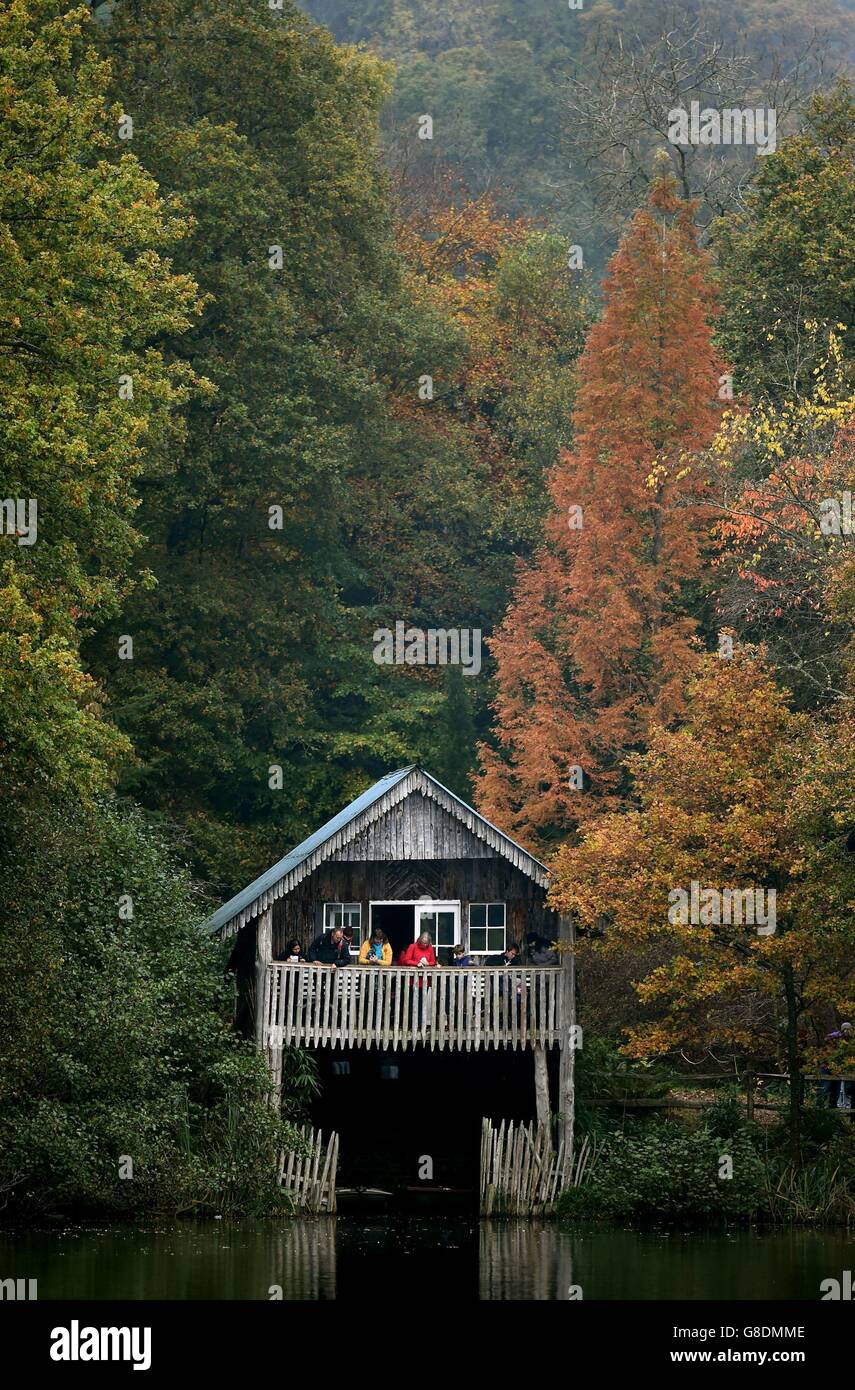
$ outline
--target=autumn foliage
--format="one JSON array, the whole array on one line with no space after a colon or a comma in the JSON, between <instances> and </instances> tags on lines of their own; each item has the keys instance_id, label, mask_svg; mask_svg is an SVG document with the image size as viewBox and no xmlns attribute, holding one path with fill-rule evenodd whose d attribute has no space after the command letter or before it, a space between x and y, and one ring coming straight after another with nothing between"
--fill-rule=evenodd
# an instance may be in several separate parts
<instances>
[{"instance_id":1,"label":"autumn foliage","mask_svg":"<svg viewBox=\"0 0 855 1390\"><path fill-rule=\"evenodd\" d=\"M825 723L793 709L761 653L737 652L730 661L707 655L688 687L686 716L678 729L652 728L647 751L629 758L635 810L605 815L556 855L552 901L561 911L573 913L597 951L620 955L659 943L660 963L636 980L648 1019L628 1030L627 1051L643 1057L689 1048L732 1048L744 1056L777 1056L794 1075L801 1068L800 1037L804 1017L849 1017L855 1002L855 927L852 914L855 870L848 840L855 817L855 736L851 720L841 715ZM770 931L734 911L707 911L707 892L762 892L763 917L768 917L770 890L776 895ZM702 905L694 920L672 920L675 889L689 893L694 882Z\"/></svg>"},{"instance_id":2,"label":"autumn foliage","mask_svg":"<svg viewBox=\"0 0 855 1390\"><path fill-rule=\"evenodd\" d=\"M637 213L607 271L604 315L591 331L580 363L573 450L560 457L548 480L552 505L543 543L532 563L520 567L514 601L491 645L497 666L496 747L481 747L480 809L531 844L547 845L580 818L591 801L612 805L620 790L622 756L643 741L652 721L667 721L681 709L683 685L697 658L696 623L689 606L688 588L702 576L707 518L703 504L704 478L698 455L713 439L719 418L717 396L722 370L711 340L712 303L706 256L698 247L690 206L676 196L672 178L664 174L653 186L647 206Z\"/></svg>"},{"instance_id":3,"label":"autumn foliage","mask_svg":"<svg viewBox=\"0 0 855 1390\"><path fill-rule=\"evenodd\" d=\"M723 623L738 630L745 641L763 642L799 701L804 706L828 705L845 696L852 653L852 615L855 610L855 537L851 517L855 469L855 396L842 378L841 344L832 334L827 361L817 373L811 397L729 413L713 447L716 506L714 529L717 608Z\"/></svg>"}]
</instances>

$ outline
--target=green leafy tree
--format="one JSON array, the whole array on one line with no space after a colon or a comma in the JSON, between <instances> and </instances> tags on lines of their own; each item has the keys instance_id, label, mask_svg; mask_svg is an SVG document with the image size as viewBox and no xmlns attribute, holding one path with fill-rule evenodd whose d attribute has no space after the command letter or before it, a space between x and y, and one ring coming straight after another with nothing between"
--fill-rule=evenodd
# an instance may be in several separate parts
<instances>
[{"instance_id":1,"label":"green leafy tree","mask_svg":"<svg viewBox=\"0 0 855 1390\"><path fill-rule=\"evenodd\" d=\"M0 766L7 798L42 781L84 792L103 784L124 742L105 719L100 692L79 656L80 636L117 611L132 582L139 537L134 525L135 485L142 468L169 451L175 408L187 399L193 375L151 345L156 336L184 331L198 308L193 277L174 273L164 251L184 233L183 225L165 212L153 180L119 138L120 110L107 107L108 70L85 32L89 12L52 0L12 0L0 13L0 181L0 467L4 512L0 548Z\"/></svg>"},{"instance_id":2,"label":"green leafy tree","mask_svg":"<svg viewBox=\"0 0 855 1390\"><path fill-rule=\"evenodd\" d=\"M841 80L829 91L816 93L808 106L802 129L761 161L743 213L721 220L715 232L722 311L719 333L727 357L733 364L736 390L781 401L811 394L816 373L827 353L829 334L842 335L846 359L851 362L855 330L855 250L851 233L855 215L855 95L849 82Z\"/></svg>"},{"instance_id":3,"label":"green leafy tree","mask_svg":"<svg viewBox=\"0 0 855 1390\"><path fill-rule=\"evenodd\" d=\"M177 200L194 223L180 262L197 277L207 301L203 319L180 344L196 369L216 384L216 396L188 408L186 443L168 472L152 472L143 485L141 518L157 588L137 596L121 622L137 636L134 662L117 663L106 639L92 655L110 688L116 718L141 757L122 785L147 804L186 826L195 862L220 889L233 888L344 797L387 766L391 746L420 753L408 682L381 682L371 652L378 605L436 608L438 587L451 608L464 605L465 572L451 597L444 582L481 526L471 468L453 441L409 435L387 402L404 381L415 401L419 374L449 357L437 321L418 326L403 296L383 179L375 164L374 138L387 75L376 59L341 47L287 4L281 12L247 0L211 7L193 0L164 0L143 5L124 0L102 32L115 68L114 93L135 117L135 144L167 198ZM419 552L421 530L444 504L445 531L425 547L424 582L401 591L369 544L378 523L396 554Z\"/></svg>"},{"instance_id":4,"label":"green leafy tree","mask_svg":"<svg viewBox=\"0 0 855 1390\"><path fill-rule=\"evenodd\" d=\"M269 1105L270 1079L264 1059L231 1030L232 992L223 982L222 948L197 930L204 904L174 856L141 816L104 799L84 810L75 801L34 797L16 818L13 841L8 808L3 810L0 866L7 889L0 914L0 1076L0 1184L7 1210L23 1216L61 1208L129 1215L149 1210L266 1211L281 1207L276 1164L277 1148L297 1141L292 1123ZM294 1084L288 1114L295 1115L300 1088Z\"/></svg>"},{"instance_id":5,"label":"green leafy tree","mask_svg":"<svg viewBox=\"0 0 855 1390\"><path fill-rule=\"evenodd\" d=\"M88 651L111 696L113 714L139 756L126 770L122 788L181 828L192 862L220 892L236 887L395 762L441 760L441 672L375 665L373 632L393 623L489 629L506 602L510 552L536 534L549 442L563 437L584 312L558 272L558 246L532 237L527 255L473 267L473 317L459 316L395 240L387 182L377 164L377 129L389 73L373 56L339 47L288 4L279 12L250 0L229 0L214 11L197 0L121 1L101 32L115 69L113 94L134 117L134 147L157 178L163 194L192 224L176 263L195 277L206 300L202 319L178 341L166 334L163 352L181 352L217 390L186 407L186 440L167 469L153 468L141 485L140 525L149 539L145 557L157 585L134 596L118 623ZM505 399L489 375L473 384L472 362L489 361L481 339L494 330L502 345ZM117 662L115 642L120 629L135 637L134 661ZM426 376L435 383L433 401L419 392ZM486 688L473 712L486 718Z\"/></svg>"},{"instance_id":6,"label":"green leafy tree","mask_svg":"<svg viewBox=\"0 0 855 1390\"><path fill-rule=\"evenodd\" d=\"M446 670L443 704L439 715L440 731L437 756L430 769L444 785L467 802L472 798L471 775L474 765L476 733L470 698L467 693L466 682L459 666L449 666Z\"/></svg>"}]
</instances>

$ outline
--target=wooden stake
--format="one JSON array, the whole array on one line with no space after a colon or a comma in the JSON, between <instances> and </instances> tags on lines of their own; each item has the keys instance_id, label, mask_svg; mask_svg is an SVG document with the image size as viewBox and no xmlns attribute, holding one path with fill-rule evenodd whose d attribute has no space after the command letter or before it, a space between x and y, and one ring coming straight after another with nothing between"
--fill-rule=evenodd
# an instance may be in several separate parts
<instances>
[{"instance_id":1,"label":"wooden stake","mask_svg":"<svg viewBox=\"0 0 855 1390\"><path fill-rule=\"evenodd\" d=\"M575 935L573 920L569 915L562 915L559 921L559 939L564 945L561 955L563 982L563 1016L566 1032L561 1044L560 1063L559 1104L562 1115L562 1130L561 1139L564 1149L564 1180L569 1183L573 1172L574 1157L576 1008L575 985L575 957L574 953Z\"/></svg>"},{"instance_id":2,"label":"wooden stake","mask_svg":"<svg viewBox=\"0 0 855 1390\"><path fill-rule=\"evenodd\" d=\"M547 1058L543 1044L538 1042L533 1047L536 1110L537 1126L549 1130L550 1109Z\"/></svg>"}]
</instances>

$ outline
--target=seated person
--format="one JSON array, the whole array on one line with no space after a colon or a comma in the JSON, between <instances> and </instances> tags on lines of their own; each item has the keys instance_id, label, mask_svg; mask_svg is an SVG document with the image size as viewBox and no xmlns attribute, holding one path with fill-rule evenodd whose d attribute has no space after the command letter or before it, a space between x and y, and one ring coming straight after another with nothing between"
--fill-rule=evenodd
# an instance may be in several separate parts
<instances>
[{"instance_id":1,"label":"seated person","mask_svg":"<svg viewBox=\"0 0 855 1390\"><path fill-rule=\"evenodd\" d=\"M495 957L490 957L487 962L489 967L508 968L522 965L520 946L515 942L510 942L503 952ZM521 995L522 985L518 982L515 987L511 984L511 993L516 995L518 1000ZM504 998L505 990L505 982L503 978L498 985L499 994Z\"/></svg>"},{"instance_id":2,"label":"seated person","mask_svg":"<svg viewBox=\"0 0 855 1390\"><path fill-rule=\"evenodd\" d=\"M287 945L283 954L278 959L283 962L288 963L305 963L305 955L301 941L293 938Z\"/></svg>"}]
</instances>

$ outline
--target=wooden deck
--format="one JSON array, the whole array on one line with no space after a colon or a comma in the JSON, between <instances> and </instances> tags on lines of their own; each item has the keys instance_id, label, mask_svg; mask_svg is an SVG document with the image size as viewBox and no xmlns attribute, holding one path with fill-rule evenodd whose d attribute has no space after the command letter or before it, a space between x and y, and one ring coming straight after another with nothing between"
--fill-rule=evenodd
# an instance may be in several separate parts
<instances>
[{"instance_id":1,"label":"wooden deck","mask_svg":"<svg viewBox=\"0 0 855 1390\"><path fill-rule=\"evenodd\" d=\"M264 989L262 1044L277 1074L282 1046L295 1045L322 1047L403 1049L422 1046L437 1050L473 1050L502 1047L528 1048L538 1044L563 1046L567 1036L566 973L558 967L532 968L416 968L351 966L337 969L322 966L272 963L267 966Z\"/></svg>"}]
</instances>

